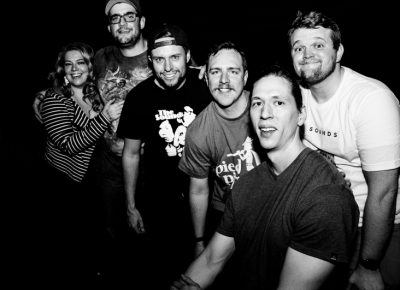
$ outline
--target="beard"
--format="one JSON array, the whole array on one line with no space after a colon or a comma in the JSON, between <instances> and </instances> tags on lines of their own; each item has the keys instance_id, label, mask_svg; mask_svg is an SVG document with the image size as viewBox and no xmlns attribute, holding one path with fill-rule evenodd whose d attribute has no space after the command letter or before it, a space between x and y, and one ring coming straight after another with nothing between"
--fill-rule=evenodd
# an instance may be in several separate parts
<instances>
[{"instance_id":1,"label":"beard","mask_svg":"<svg viewBox=\"0 0 400 290\"><path fill-rule=\"evenodd\" d=\"M126 47L131 47L136 45L139 39L139 34L137 33L133 33L128 36L125 34L118 34L118 33L114 35L114 38L119 47L128 48Z\"/></svg>"},{"instance_id":2,"label":"beard","mask_svg":"<svg viewBox=\"0 0 400 290\"><path fill-rule=\"evenodd\" d=\"M322 65L315 68L311 70L304 70L300 69L300 75L301 81L309 86L311 86L319 83L323 81L332 74L335 69L335 62L333 62L325 71L322 69Z\"/></svg>"}]
</instances>

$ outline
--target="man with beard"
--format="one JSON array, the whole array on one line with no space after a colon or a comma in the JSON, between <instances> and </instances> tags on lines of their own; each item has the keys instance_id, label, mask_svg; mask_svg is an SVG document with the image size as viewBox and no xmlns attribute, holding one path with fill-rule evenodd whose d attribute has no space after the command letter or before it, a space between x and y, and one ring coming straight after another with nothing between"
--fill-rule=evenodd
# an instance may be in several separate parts
<instances>
[{"instance_id":1,"label":"man with beard","mask_svg":"<svg viewBox=\"0 0 400 290\"><path fill-rule=\"evenodd\" d=\"M340 276L340 270L350 259L351 247L356 236L358 217L358 208L353 196L344 179L334 166L317 153L304 145L300 137L306 115L302 102L301 90L294 76L279 66L273 66L262 72L254 83L251 98L250 115L251 121L263 151L267 154L268 159L246 174L240 177L227 198L225 211L217 230L200 256L191 263L183 275L173 283L170 290L208 289L232 255L236 254L238 273L228 278L235 283L222 285L215 289L243 290L312 289L340 289L334 286Z\"/></svg>"},{"instance_id":2,"label":"man with beard","mask_svg":"<svg viewBox=\"0 0 400 290\"><path fill-rule=\"evenodd\" d=\"M338 26L333 20L318 12L313 11L306 14L299 12L288 33L293 65L303 84L302 94L307 112L307 119L305 123L305 145L318 150L333 162L351 184L351 188L360 209L358 243L354 258L349 283L363 289L400 289L400 209L399 180L400 152L400 114L399 103L392 91L382 82L362 75L340 64L344 50L341 40L341 34Z\"/></svg>"},{"instance_id":3,"label":"man with beard","mask_svg":"<svg viewBox=\"0 0 400 290\"><path fill-rule=\"evenodd\" d=\"M108 29L116 44L99 49L95 56L93 67L94 76L99 90L104 102L124 100L128 92L138 84L152 75L152 71L148 64L147 51L147 42L142 33L145 26L146 20L142 10L140 0L108 0L105 9L105 14L108 20ZM108 272L119 275L125 271L127 262L131 263L127 248L132 250L132 234L128 228L122 169L122 152L124 140L117 137L116 132L119 119L115 119L112 123L102 139L98 144L92 157L90 169L88 170L93 186L94 199L102 198L98 201L93 199L93 206L96 207L98 202L100 203L102 224L101 231L106 244L101 246L107 257L105 264L110 265L108 269L101 269ZM33 107L36 117L41 123L41 107L42 101L45 96L45 91L40 91L34 100Z\"/></svg>"},{"instance_id":4,"label":"man with beard","mask_svg":"<svg viewBox=\"0 0 400 290\"><path fill-rule=\"evenodd\" d=\"M147 43L142 34L146 20L143 14L139 0L109 0L106 6L105 13L109 20L108 29L116 44L101 49L95 54L94 70L98 87L104 100L124 100L128 92L141 82L151 76L152 72L148 65L147 54ZM103 197L103 205L105 212L105 218L106 228L111 240L125 240L128 233L128 226L126 222L126 209L122 170L122 152L124 141L116 135L119 119L112 123L109 129L104 136L104 141L98 147L97 153L94 157L94 164L96 182Z\"/></svg>"},{"instance_id":5,"label":"man with beard","mask_svg":"<svg viewBox=\"0 0 400 290\"><path fill-rule=\"evenodd\" d=\"M171 136L184 131L181 126L187 127L194 118L210 101L209 93L204 82L198 78L198 71L187 68L191 57L187 36L181 28L171 24L163 24L151 32L148 41L149 60L154 72L153 76L140 84L129 92L122 112L117 132L119 137L124 138L124 146L122 158L129 225L146 240L142 250L143 259L135 262L143 265L143 275L150 281L157 284L156 289L165 289L180 272L182 268L192 257L190 240L193 235L191 230L190 217L186 194L187 186L187 178L178 168L182 143L171 142L160 129L160 125L167 123ZM156 280L151 279L154 272L155 264L162 274ZM176 146L175 150L166 150L166 146ZM143 156L141 156L141 146L145 143ZM137 183L140 174L142 184Z\"/></svg>"}]
</instances>

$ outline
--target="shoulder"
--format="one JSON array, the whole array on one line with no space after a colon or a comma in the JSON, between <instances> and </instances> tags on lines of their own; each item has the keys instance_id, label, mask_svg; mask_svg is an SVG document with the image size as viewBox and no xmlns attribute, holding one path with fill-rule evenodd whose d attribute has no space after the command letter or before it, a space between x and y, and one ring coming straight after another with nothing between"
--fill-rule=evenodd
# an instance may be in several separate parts
<instances>
[{"instance_id":1,"label":"shoulder","mask_svg":"<svg viewBox=\"0 0 400 290\"><path fill-rule=\"evenodd\" d=\"M55 91L54 89L49 89L47 90L46 91L46 95L44 99L43 100L43 104L47 104L56 102L61 103L68 103L72 102L72 99L68 97L67 97L60 93Z\"/></svg>"},{"instance_id":2,"label":"shoulder","mask_svg":"<svg viewBox=\"0 0 400 290\"><path fill-rule=\"evenodd\" d=\"M190 124L188 127L187 136L195 137L196 136L202 133L201 138L205 138L204 134L208 134L207 133L209 129L209 125L213 123L212 110L211 105L213 104L210 104L204 108L195 118Z\"/></svg>"},{"instance_id":3,"label":"shoulder","mask_svg":"<svg viewBox=\"0 0 400 290\"><path fill-rule=\"evenodd\" d=\"M154 77L150 76L150 77L142 81L132 88L127 95L127 99L132 98L133 95L138 96L136 95L143 94L147 94L148 96L149 92L151 92L157 89L157 87L154 82ZM143 97L146 99L152 99L149 97Z\"/></svg>"},{"instance_id":4,"label":"shoulder","mask_svg":"<svg viewBox=\"0 0 400 290\"><path fill-rule=\"evenodd\" d=\"M346 67L343 67L345 71L343 82L344 82L344 89L345 93L348 97L350 102L355 103L360 103L364 102L373 101L377 98L381 99L385 98L393 100L396 98L393 92L382 82L378 80L364 75L357 72Z\"/></svg>"},{"instance_id":5,"label":"shoulder","mask_svg":"<svg viewBox=\"0 0 400 290\"><path fill-rule=\"evenodd\" d=\"M101 56L110 54L114 52L115 48L114 46L108 46L101 48L95 53L95 55L96 59L97 57L101 57Z\"/></svg>"},{"instance_id":6,"label":"shoulder","mask_svg":"<svg viewBox=\"0 0 400 290\"><path fill-rule=\"evenodd\" d=\"M311 191L315 188L326 185L333 184L337 184L341 185L346 183L343 177L333 163L333 161L331 161L321 153L306 147L302 153L300 157L302 159L297 168L297 175L301 180L301 184L303 184L304 188L307 188L307 191Z\"/></svg>"}]
</instances>

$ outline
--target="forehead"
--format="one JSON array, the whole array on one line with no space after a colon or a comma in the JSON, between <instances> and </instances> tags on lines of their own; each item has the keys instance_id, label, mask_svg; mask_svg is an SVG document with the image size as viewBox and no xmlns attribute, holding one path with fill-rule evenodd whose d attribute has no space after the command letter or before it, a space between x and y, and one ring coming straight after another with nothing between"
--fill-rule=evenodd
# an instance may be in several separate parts
<instances>
[{"instance_id":1,"label":"forehead","mask_svg":"<svg viewBox=\"0 0 400 290\"><path fill-rule=\"evenodd\" d=\"M65 61L72 60L83 59L83 54L78 50L70 50L65 53Z\"/></svg>"},{"instance_id":2,"label":"forehead","mask_svg":"<svg viewBox=\"0 0 400 290\"><path fill-rule=\"evenodd\" d=\"M326 28L322 27L319 27L315 29L313 28L302 28L296 29L293 33L291 37L291 44L293 45L299 43L305 43L312 42L317 40L321 40L326 42L328 43L332 42L331 37L331 29Z\"/></svg>"},{"instance_id":3,"label":"forehead","mask_svg":"<svg viewBox=\"0 0 400 290\"><path fill-rule=\"evenodd\" d=\"M231 49L224 49L219 51L214 55L210 56L208 61L209 67L209 69L216 68L223 68L227 67L242 68L243 66L242 58L240 54L235 50Z\"/></svg>"},{"instance_id":4,"label":"forehead","mask_svg":"<svg viewBox=\"0 0 400 290\"><path fill-rule=\"evenodd\" d=\"M110 15L117 14L124 14L128 12L132 12L136 13L137 12L135 8L133 6L126 3L117 3L111 8L109 13Z\"/></svg>"},{"instance_id":5,"label":"forehead","mask_svg":"<svg viewBox=\"0 0 400 290\"><path fill-rule=\"evenodd\" d=\"M177 45L166 45L153 49L151 52L152 57L169 57L173 55L179 54L183 54L185 53L185 49L181 46Z\"/></svg>"},{"instance_id":6,"label":"forehead","mask_svg":"<svg viewBox=\"0 0 400 290\"><path fill-rule=\"evenodd\" d=\"M282 77L272 75L265 77L260 79L254 84L252 92L252 98L257 98L268 99L277 97L281 97L290 100L295 101L291 91L291 84L289 81Z\"/></svg>"}]
</instances>

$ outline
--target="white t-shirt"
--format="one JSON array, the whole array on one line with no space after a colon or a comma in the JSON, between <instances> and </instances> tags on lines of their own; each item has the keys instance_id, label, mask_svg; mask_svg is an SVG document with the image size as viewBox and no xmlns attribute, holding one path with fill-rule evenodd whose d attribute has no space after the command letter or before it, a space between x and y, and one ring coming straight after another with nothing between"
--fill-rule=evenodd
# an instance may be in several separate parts
<instances>
[{"instance_id":1,"label":"white t-shirt","mask_svg":"<svg viewBox=\"0 0 400 290\"><path fill-rule=\"evenodd\" d=\"M362 171L376 171L393 169L400 166L400 108L398 99L386 85L379 81L362 75L344 66L344 74L341 83L334 96L324 103L318 104L312 96L310 90L302 88L303 100L307 113L307 118L305 124L305 135L304 142L309 148L321 150L329 159L335 163L339 170L345 172L345 178L351 182L351 187L360 211L360 219L359 226L362 225L363 212L368 192L367 184ZM400 223L400 193L397 194L395 223Z\"/></svg>"}]
</instances>

